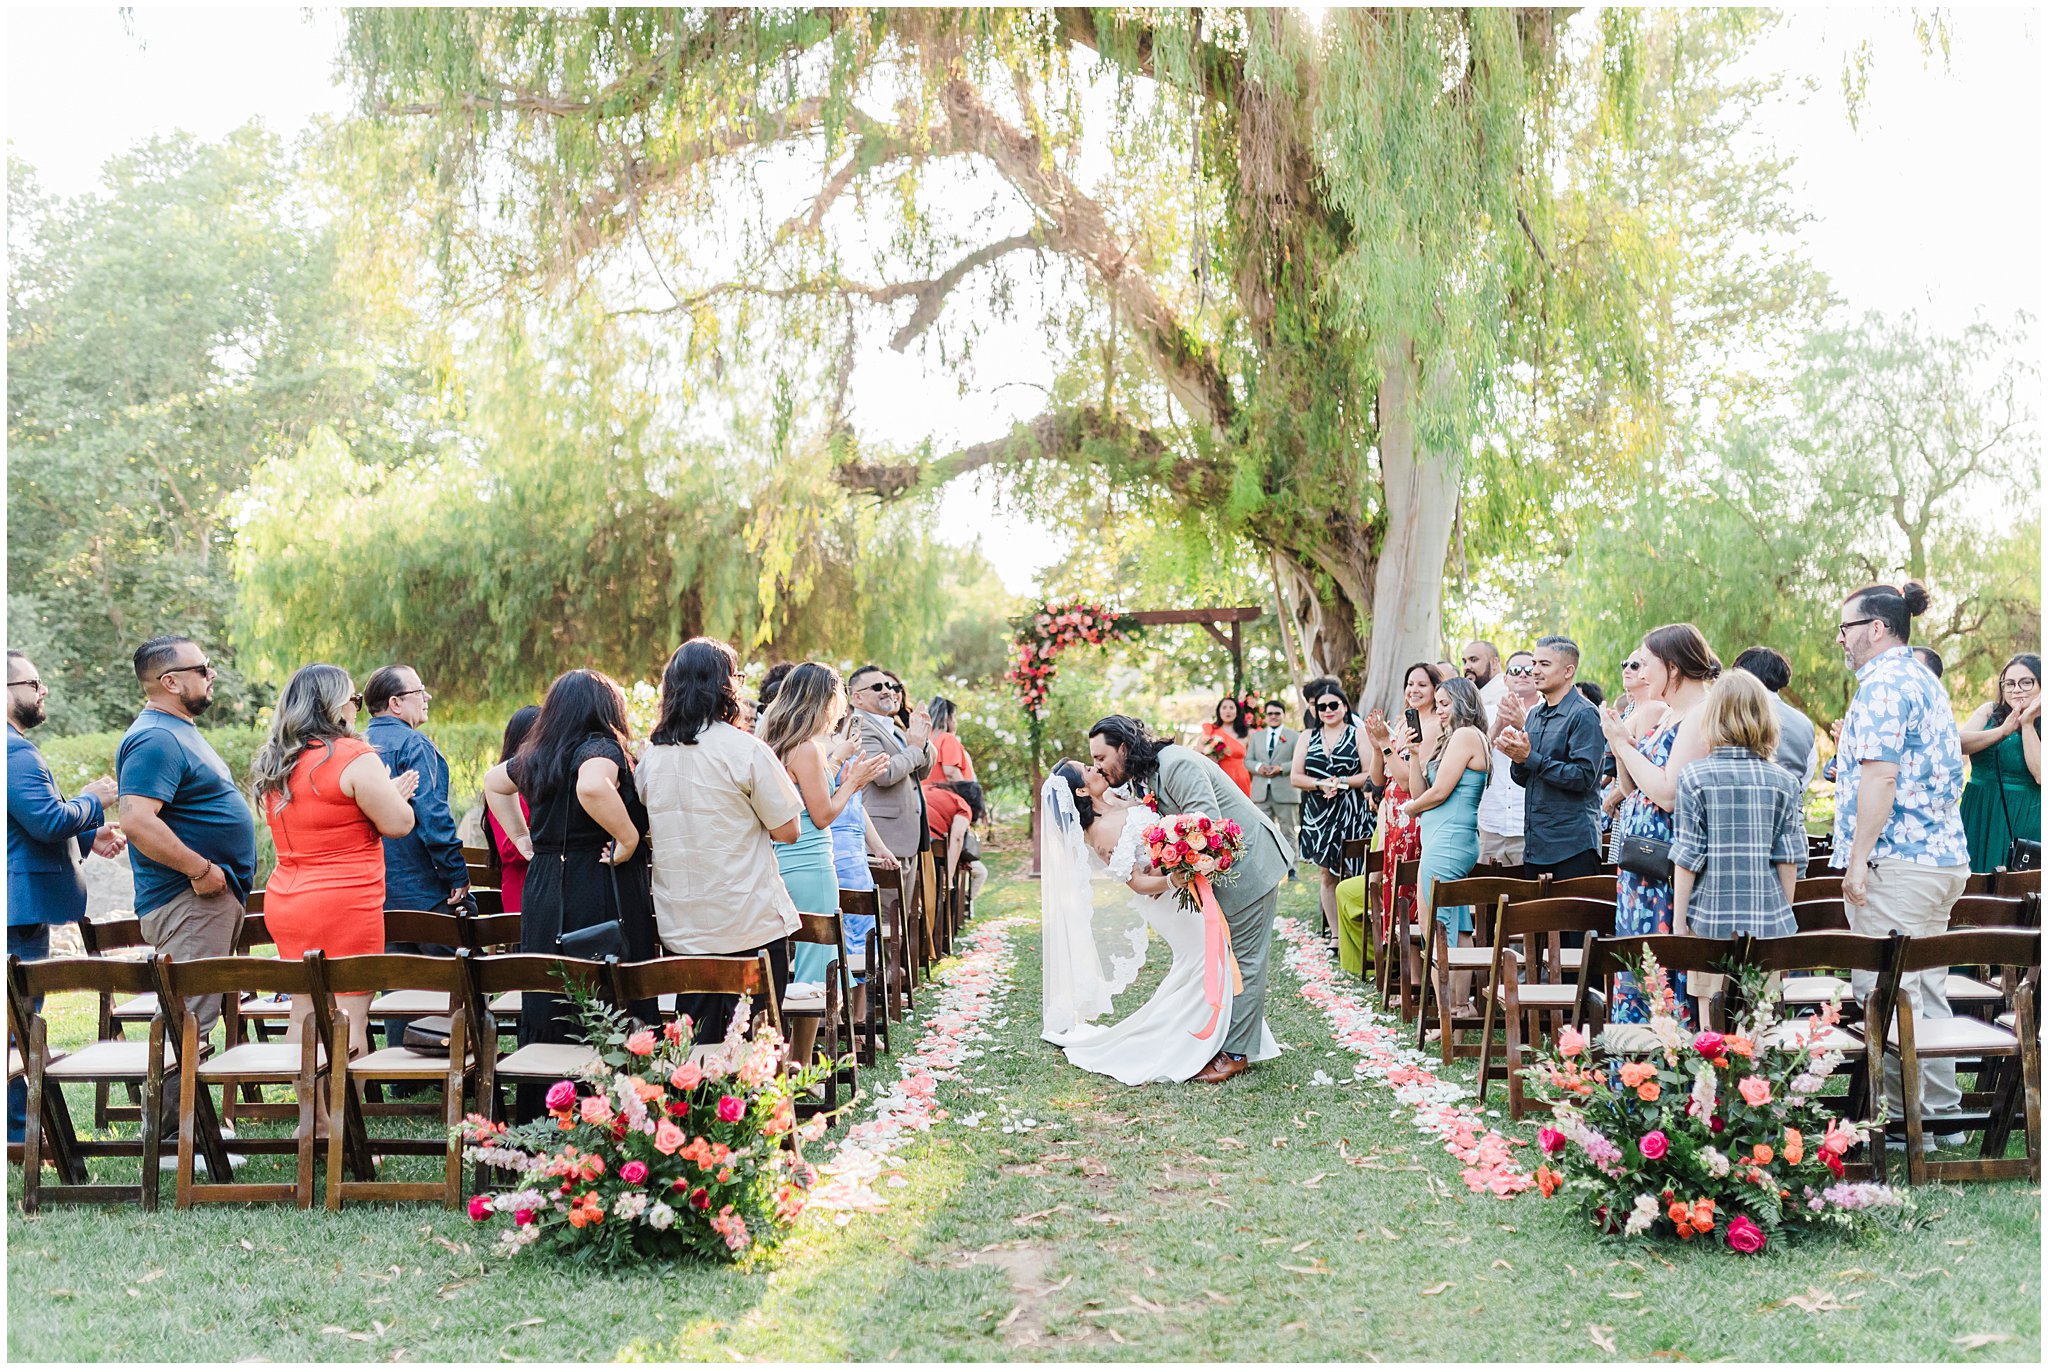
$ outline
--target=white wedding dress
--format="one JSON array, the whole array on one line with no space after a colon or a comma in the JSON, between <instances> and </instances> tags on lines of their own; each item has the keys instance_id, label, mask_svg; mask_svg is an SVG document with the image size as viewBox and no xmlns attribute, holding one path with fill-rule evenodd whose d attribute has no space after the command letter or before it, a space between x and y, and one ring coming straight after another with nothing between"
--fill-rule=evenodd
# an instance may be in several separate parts
<instances>
[{"instance_id":1,"label":"white wedding dress","mask_svg":"<svg viewBox=\"0 0 2048 1370\"><path fill-rule=\"evenodd\" d=\"M1045 1040L1063 1048L1070 1064L1132 1086L1185 1081L1205 1067L1220 1049L1231 1027L1231 1001L1226 995L1212 1033L1197 1038L1212 1012L1204 994L1203 915L1180 906L1174 896L1140 896L1122 888L1140 861L1142 823L1128 819L1107 867L1084 846L1068 791L1063 812L1054 789L1066 789L1055 776L1047 782L1042 898L1046 963ZM1128 1017L1109 1025L1088 1021L1109 1009L1111 996L1134 978L1143 955L1128 956L1129 934L1116 921L1132 911L1168 945L1173 961L1153 995ZM1101 910L1094 908L1095 879L1074 880L1076 873L1113 879L1124 898ZM1281 1047L1262 1024L1260 1043L1249 1059L1260 1062L1279 1056Z\"/></svg>"}]
</instances>

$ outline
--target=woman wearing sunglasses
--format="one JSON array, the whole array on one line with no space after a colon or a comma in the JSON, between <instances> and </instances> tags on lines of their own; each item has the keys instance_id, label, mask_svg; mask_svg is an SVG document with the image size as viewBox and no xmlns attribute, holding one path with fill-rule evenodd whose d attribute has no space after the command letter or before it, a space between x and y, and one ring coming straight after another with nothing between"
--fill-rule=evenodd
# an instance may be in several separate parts
<instances>
[{"instance_id":1,"label":"woman wearing sunglasses","mask_svg":"<svg viewBox=\"0 0 2048 1370\"><path fill-rule=\"evenodd\" d=\"M1290 775L1291 785L1305 793L1301 807L1300 854L1321 870L1320 900L1326 927L1338 927L1337 885L1345 875L1358 873L1344 870L1343 852L1345 841L1370 837L1373 825L1372 809L1365 791L1369 781L1362 760L1358 729L1353 725L1351 703L1334 682L1308 698L1314 723L1298 741Z\"/></svg>"}]
</instances>

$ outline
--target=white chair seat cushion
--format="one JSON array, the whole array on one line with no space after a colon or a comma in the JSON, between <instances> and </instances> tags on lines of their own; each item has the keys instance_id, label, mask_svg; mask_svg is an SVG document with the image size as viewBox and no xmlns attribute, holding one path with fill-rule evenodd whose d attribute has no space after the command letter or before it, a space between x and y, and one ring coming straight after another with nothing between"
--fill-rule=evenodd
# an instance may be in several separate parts
<instances>
[{"instance_id":1,"label":"white chair seat cushion","mask_svg":"<svg viewBox=\"0 0 2048 1370\"><path fill-rule=\"evenodd\" d=\"M1825 1004L1838 996L1845 1000L1849 999L1851 987L1847 980L1828 975L1789 976L1782 980L1782 1002L1788 1005L1801 1006Z\"/></svg>"},{"instance_id":2,"label":"white chair seat cushion","mask_svg":"<svg viewBox=\"0 0 2048 1370\"><path fill-rule=\"evenodd\" d=\"M579 1077L590 1064L598 1059L596 1050L583 1044L536 1043L519 1048L497 1064L496 1072L499 1077L539 1078L558 1079Z\"/></svg>"},{"instance_id":3,"label":"white chair seat cushion","mask_svg":"<svg viewBox=\"0 0 2048 1370\"><path fill-rule=\"evenodd\" d=\"M376 997L370 1005L370 1014L374 1017L415 1017L444 1015L450 1012L449 995L444 992L412 990L397 990Z\"/></svg>"},{"instance_id":4,"label":"white chair seat cushion","mask_svg":"<svg viewBox=\"0 0 2048 1370\"><path fill-rule=\"evenodd\" d=\"M1959 1003L1979 1003L1998 1002L2003 1000L2003 992L1999 987L1988 984L1969 976L1950 973L1945 978L1946 997L1952 1005Z\"/></svg>"},{"instance_id":5,"label":"white chair seat cushion","mask_svg":"<svg viewBox=\"0 0 2048 1370\"><path fill-rule=\"evenodd\" d=\"M2018 1039L2013 1033L1994 1024L1972 1018L1922 1019L1915 1017L1914 1028L1916 1053L1922 1055L1972 1055L1984 1052L2009 1053L2016 1048ZM1899 1043L1898 1025L1895 1020L1887 1035L1887 1044L1895 1048Z\"/></svg>"},{"instance_id":6,"label":"white chair seat cushion","mask_svg":"<svg viewBox=\"0 0 2048 1370\"><path fill-rule=\"evenodd\" d=\"M46 1068L46 1077L53 1079L145 1079L148 1073L149 1045L146 1041L120 1041L109 1040L91 1043L51 1062ZM175 1065L175 1044L167 1041L165 1045L165 1068Z\"/></svg>"},{"instance_id":7,"label":"white chair seat cushion","mask_svg":"<svg viewBox=\"0 0 2048 1370\"><path fill-rule=\"evenodd\" d=\"M1541 1008L1546 1009L1570 1007L1575 1003L1578 991L1575 985L1519 984L1514 989L1515 1001L1524 1009ZM1504 986L1498 993L1503 1006L1508 1002L1508 990Z\"/></svg>"},{"instance_id":8,"label":"white chair seat cushion","mask_svg":"<svg viewBox=\"0 0 2048 1370\"><path fill-rule=\"evenodd\" d=\"M499 995L491 1000L488 1006L490 1011L495 1015L517 1014L521 1012L523 1001L522 991L513 990Z\"/></svg>"},{"instance_id":9,"label":"white chair seat cushion","mask_svg":"<svg viewBox=\"0 0 2048 1370\"><path fill-rule=\"evenodd\" d=\"M1823 1030L1818 1040L1819 1048L1825 1052L1837 1052L1847 1056L1861 1056L1865 1050L1864 1040L1853 1031L1834 1026ZM1765 1035L1765 1044L1777 1048L1788 1048L1810 1031L1811 1019L1792 1019L1776 1023Z\"/></svg>"},{"instance_id":10,"label":"white chair seat cushion","mask_svg":"<svg viewBox=\"0 0 2048 1370\"><path fill-rule=\"evenodd\" d=\"M255 1076L293 1077L299 1073L302 1059L302 1047L298 1042L240 1043L202 1063L198 1069L198 1075L209 1078ZM325 1069L324 1051L316 1046L316 1069Z\"/></svg>"},{"instance_id":11,"label":"white chair seat cushion","mask_svg":"<svg viewBox=\"0 0 2048 1370\"><path fill-rule=\"evenodd\" d=\"M159 1010L158 996L154 993L146 993L125 1001L113 1007L111 1016L116 1020L123 1021L141 1020L146 1021L154 1017Z\"/></svg>"},{"instance_id":12,"label":"white chair seat cushion","mask_svg":"<svg viewBox=\"0 0 2048 1370\"><path fill-rule=\"evenodd\" d=\"M347 1068L349 1074L359 1076L446 1076L450 1058L415 1052L401 1046L382 1048L350 1062ZM474 1053L466 1053L465 1068L474 1064Z\"/></svg>"}]
</instances>

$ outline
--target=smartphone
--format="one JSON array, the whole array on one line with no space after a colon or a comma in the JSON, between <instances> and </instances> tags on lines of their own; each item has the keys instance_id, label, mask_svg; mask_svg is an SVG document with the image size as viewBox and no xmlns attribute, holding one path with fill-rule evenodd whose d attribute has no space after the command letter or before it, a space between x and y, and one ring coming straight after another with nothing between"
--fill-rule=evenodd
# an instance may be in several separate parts
<instances>
[{"instance_id":1,"label":"smartphone","mask_svg":"<svg viewBox=\"0 0 2048 1370\"><path fill-rule=\"evenodd\" d=\"M1405 710L1404 714L1406 726L1419 742L1421 736L1420 721L1420 714L1416 708L1410 707Z\"/></svg>"}]
</instances>

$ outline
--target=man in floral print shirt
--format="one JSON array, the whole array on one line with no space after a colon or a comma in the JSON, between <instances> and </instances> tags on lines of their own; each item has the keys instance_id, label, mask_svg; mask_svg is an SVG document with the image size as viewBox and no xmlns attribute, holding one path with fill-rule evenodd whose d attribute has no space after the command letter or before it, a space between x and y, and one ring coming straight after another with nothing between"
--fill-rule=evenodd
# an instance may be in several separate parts
<instances>
[{"instance_id":1,"label":"man in floral print shirt","mask_svg":"<svg viewBox=\"0 0 2048 1370\"><path fill-rule=\"evenodd\" d=\"M1843 894L1853 932L1881 936L1896 931L1917 937L1946 931L1951 908L1969 878L1968 849L1958 806L1965 776L1958 730L1946 691L1908 648L1911 619L1927 608L1927 591L1916 581L1899 588L1879 584L1857 591L1844 601L1837 639L1859 684L1843 724L1840 741L1834 864L1843 870ZM1922 1115L1932 1121L1961 1107L1953 1061L1928 1060L1922 1065ZM1951 1018L1942 970L1904 975L1900 987L1917 1020ZM1895 1117L1903 1097L1896 1057L1885 1064L1887 1101ZM1876 976L1858 971L1851 978L1859 1001L1868 998ZM1962 1134L1938 1134L1935 1140L1944 1145L1961 1144Z\"/></svg>"}]
</instances>

